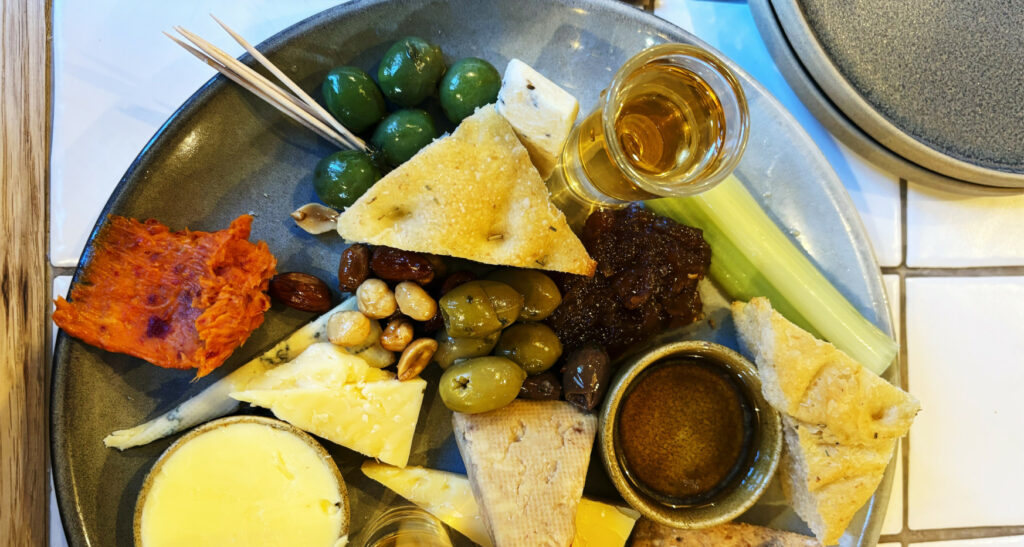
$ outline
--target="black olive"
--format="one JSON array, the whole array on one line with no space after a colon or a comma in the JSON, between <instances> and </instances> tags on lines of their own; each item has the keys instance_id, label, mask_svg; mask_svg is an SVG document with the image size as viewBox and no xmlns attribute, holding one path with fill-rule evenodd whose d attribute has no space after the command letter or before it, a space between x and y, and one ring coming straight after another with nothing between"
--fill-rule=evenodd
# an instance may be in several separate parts
<instances>
[{"instance_id":1,"label":"black olive","mask_svg":"<svg viewBox=\"0 0 1024 547\"><path fill-rule=\"evenodd\" d=\"M537 400L557 400L561 398L562 391L558 378L554 372L549 371L538 375L527 377L520 390L519 398Z\"/></svg>"},{"instance_id":2,"label":"black olive","mask_svg":"<svg viewBox=\"0 0 1024 547\"><path fill-rule=\"evenodd\" d=\"M588 344L581 347L570 354L562 368L563 378L563 389L566 400L584 410L590 411L600 404L608 388L611 372L609 355L601 346L594 344Z\"/></svg>"}]
</instances>

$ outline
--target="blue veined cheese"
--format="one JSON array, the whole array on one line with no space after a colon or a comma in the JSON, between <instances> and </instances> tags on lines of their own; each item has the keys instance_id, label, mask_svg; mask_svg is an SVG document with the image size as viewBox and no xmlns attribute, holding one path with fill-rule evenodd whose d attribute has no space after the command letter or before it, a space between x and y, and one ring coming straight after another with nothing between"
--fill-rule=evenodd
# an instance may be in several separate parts
<instances>
[{"instance_id":1,"label":"blue veined cheese","mask_svg":"<svg viewBox=\"0 0 1024 547\"><path fill-rule=\"evenodd\" d=\"M495 109L510 122L521 141L528 150L532 161L543 179L547 179L553 171L578 114L579 104L575 97L522 61L514 58L506 66Z\"/></svg>"}]
</instances>

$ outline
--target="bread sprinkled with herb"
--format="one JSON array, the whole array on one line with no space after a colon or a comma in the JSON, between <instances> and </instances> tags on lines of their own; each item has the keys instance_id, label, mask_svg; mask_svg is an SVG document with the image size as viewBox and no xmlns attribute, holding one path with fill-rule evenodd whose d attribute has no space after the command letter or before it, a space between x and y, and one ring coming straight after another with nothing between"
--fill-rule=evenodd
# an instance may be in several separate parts
<instances>
[{"instance_id":1,"label":"bread sprinkled with herb","mask_svg":"<svg viewBox=\"0 0 1024 547\"><path fill-rule=\"evenodd\" d=\"M683 530L666 527L645 518L637 523L631 546L636 547L816 547L820 545L815 539L801 534L742 523L727 523L702 529Z\"/></svg>"},{"instance_id":2,"label":"bread sprinkled with herb","mask_svg":"<svg viewBox=\"0 0 1024 547\"><path fill-rule=\"evenodd\" d=\"M765 398L783 416L785 448L779 468L784 492L798 513L824 545L833 545L839 540L853 516L875 491L893 454L896 442L907 432L920 407L914 397L871 372L831 344L818 340L774 311L766 298L754 298L748 303L732 303L732 312L742 348L757 364Z\"/></svg>"},{"instance_id":3,"label":"bread sprinkled with herb","mask_svg":"<svg viewBox=\"0 0 1024 547\"><path fill-rule=\"evenodd\" d=\"M563 214L551 202L546 186L508 122L490 105L481 108L463 121L452 135L437 140L380 180L338 218L338 233L348 241L384 245L406 250L453 256L490 264L550 270L592 276L596 265L567 223Z\"/></svg>"}]
</instances>

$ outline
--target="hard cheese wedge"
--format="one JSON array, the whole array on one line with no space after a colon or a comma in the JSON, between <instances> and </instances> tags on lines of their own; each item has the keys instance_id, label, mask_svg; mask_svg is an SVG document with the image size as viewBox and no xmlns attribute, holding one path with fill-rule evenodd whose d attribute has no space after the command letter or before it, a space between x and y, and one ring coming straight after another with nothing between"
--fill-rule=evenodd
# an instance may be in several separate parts
<instances>
[{"instance_id":1,"label":"hard cheese wedge","mask_svg":"<svg viewBox=\"0 0 1024 547\"><path fill-rule=\"evenodd\" d=\"M249 382L244 390L277 390L297 388L324 388L337 389L346 384L352 383L388 380L394 377L391 373L368 366L364 360L348 353L345 349L330 343L322 342L311 345L293 360L270 370Z\"/></svg>"},{"instance_id":2,"label":"hard cheese wedge","mask_svg":"<svg viewBox=\"0 0 1024 547\"><path fill-rule=\"evenodd\" d=\"M473 495L469 481L465 476L438 470L416 467L399 468L367 460L361 467L364 474L424 509L474 542L485 547L493 546ZM575 534L572 545L576 547L624 547L639 514L632 510L584 498L579 503L574 526Z\"/></svg>"},{"instance_id":3,"label":"hard cheese wedge","mask_svg":"<svg viewBox=\"0 0 1024 547\"><path fill-rule=\"evenodd\" d=\"M465 476L453 473L419 467L408 467L404 469L367 460L361 467L364 474L419 506L474 542L485 547L489 547L493 545L488 534L476 501L472 493L469 481Z\"/></svg>"},{"instance_id":4,"label":"hard cheese wedge","mask_svg":"<svg viewBox=\"0 0 1024 547\"><path fill-rule=\"evenodd\" d=\"M509 121L530 155L542 178L547 179L555 168L578 113L579 107L578 102L572 95L519 59L511 59L507 65L496 105L496 110Z\"/></svg>"},{"instance_id":5,"label":"hard cheese wedge","mask_svg":"<svg viewBox=\"0 0 1024 547\"><path fill-rule=\"evenodd\" d=\"M575 533L574 522L583 487L596 429L596 418L565 402L517 400L502 409L480 414L453 413L453 430L474 492L490 536L497 547L570 546Z\"/></svg>"},{"instance_id":6,"label":"hard cheese wedge","mask_svg":"<svg viewBox=\"0 0 1024 547\"><path fill-rule=\"evenodd\" d=\"M544 269L592 276L596 265L568 225L563 214L552 203L546 187L508 121L489 104L464 120L452 135L435 141L376 183L337 219L338 233L347 240L387 246L413 251L453 256L489 264Z\"/></svg>"},{"instance_id":7,"label":"hard cheese wedge","mask_svg":"<svg viewBox=\"0 0 1024 547\"><path fill-rule=\"evenodd\" d=\"M400 467L407 464L426 384L424 380L417 378L405 381L391 380L344 385L339 388L298 388L279 390L252 390L231 394L236 399L269 409L279 418L306 431L366 455Z\"/></svg>"}]
</instances>

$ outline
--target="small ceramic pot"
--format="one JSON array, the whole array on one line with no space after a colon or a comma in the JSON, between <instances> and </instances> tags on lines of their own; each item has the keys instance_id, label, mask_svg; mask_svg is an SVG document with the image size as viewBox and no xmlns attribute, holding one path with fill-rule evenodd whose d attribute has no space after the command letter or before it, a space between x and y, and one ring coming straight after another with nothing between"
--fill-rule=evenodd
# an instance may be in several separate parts
<instances>
[{"instance_id":1,"label":"small ceramic pot","mask_svg":"<svg viewBox=\"0 0 1024 547\"><path fill-rule=\"evenodd\" d=\"M755 366L735 351L717 344L701 341L682 341L660 345L632 357L621 366L608 391L600 414L599 437L600 452L605 467L614 485L627 503L649 519L673 528L691 529L707 527L733 520L755 504L770 482L778 466L782 447L781 417L763 398L760 380ZM627 475L620 452L619 437L619 424L620 410L629 392L645 371L670 359L681 359L694 357L719 367L743 386L753 413L753 445L749 447L749 468L740 471L730 486L710 500L692 504L674 504L659 498L636 485Z\"/></svg>"}]
</instances>

